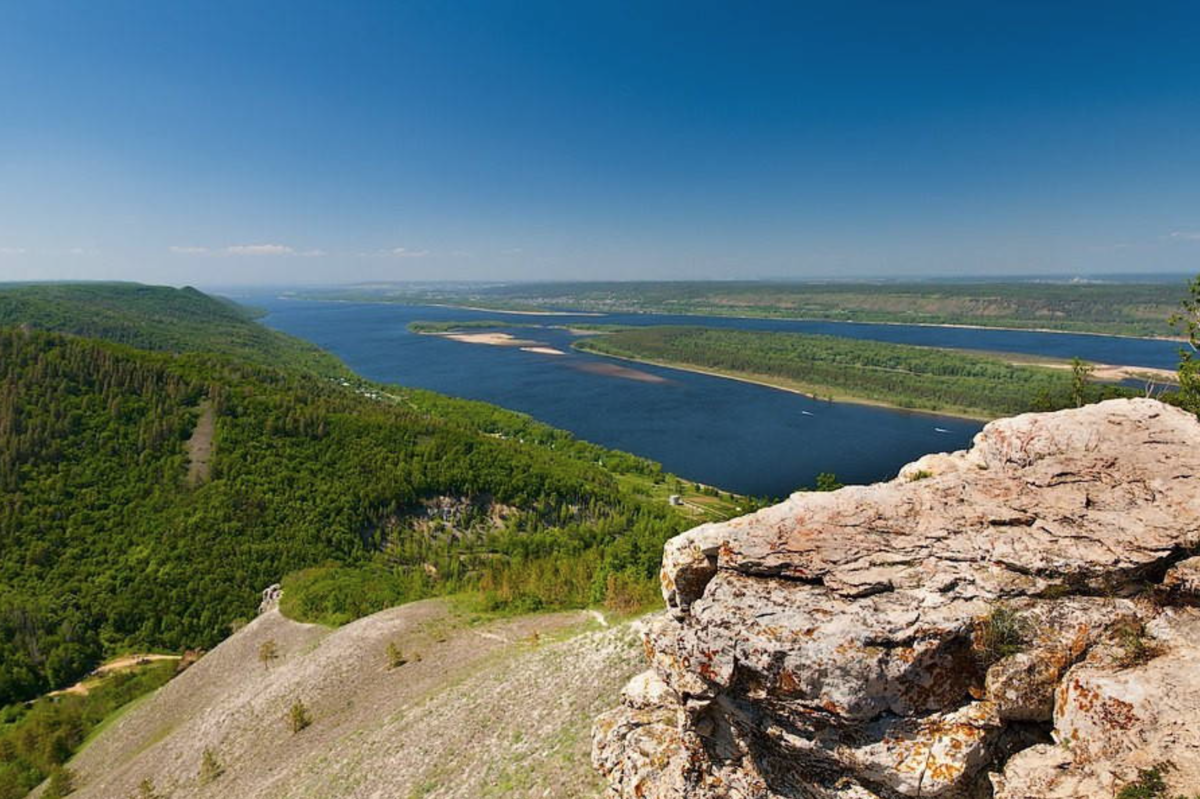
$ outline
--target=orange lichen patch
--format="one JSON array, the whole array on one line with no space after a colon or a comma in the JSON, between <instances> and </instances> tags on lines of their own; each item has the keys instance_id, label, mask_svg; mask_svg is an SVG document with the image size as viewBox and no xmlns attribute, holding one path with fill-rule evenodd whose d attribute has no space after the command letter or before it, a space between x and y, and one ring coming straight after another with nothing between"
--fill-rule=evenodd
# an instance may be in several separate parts
<instances>
[{"instance_id":1,"label":"orange lichen patch","mask_svg":"<svg viewBox=\"0 0 1200 799\"><path fill-rule=\"evenodd\" d=\"M1115 730L1128 730L1134 727L1137 722L1137 716L1131 703L1111 696L1105 696L1098 691L1083 684L1079 679L1074 679L1071 686L1073 704L1082 712L1099 725Z\"/></svg>"},{"instance_id":2,"label":"orange lichen patch","mask_svg":"<svg viewBox=\"0 0 1200 799\"><path fill-rule=\"evenodd\" d=\"M925 777L941 783L949 783L955 781L962 775L965 770L963 764L956 762L937 762L929 765L926 770Z\"/></svg>"},{"instance_id":3,"label":"orange lichen patch","mask_svg":"<svg viewBox=\"0 0 1200 799\"><path fill-rule=\"evenodd\" d=\"M711 682L718 682L721 678L713 666L713 657L718 654L717 650L711 650L702 654L703 661L698 665L697 670L702 677Z\"/></svg>"}]
</instances>

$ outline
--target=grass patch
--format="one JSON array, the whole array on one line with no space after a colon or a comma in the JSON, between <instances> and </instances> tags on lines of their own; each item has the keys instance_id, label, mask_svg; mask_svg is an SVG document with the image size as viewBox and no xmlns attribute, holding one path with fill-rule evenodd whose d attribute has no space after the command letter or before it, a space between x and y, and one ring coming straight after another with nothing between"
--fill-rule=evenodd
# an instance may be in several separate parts
<instances>
[{"instance_id":1,"label":"grass patch","mask_svg":"<svg viewBox=\"0 0 1200 799\"><path fill-rule=\"evenodd\" d=\"M1182 795L1171 795L1164 776L1176 767L1170 762L1161 762L1148 769L1140 769L1138 779L1134 782L1123 787L1116 796L1116 799L1189 799L1189 797ZM1195 795L1191 799L1200 799L1200 795Z\"/></svg>"},{"instance_id":2,"label":"grass patch","mask_svg":"<svg viewBox=\"0 0 1200 799\"><path fill-rule=\"evenodd\" d=\"M1116 661L1121 668L1131 668L1146 663L1161 654L1162 648L1147 633L1144 623L1137 619L1129 618L1119 622L1114 626L1113 633L1114 639L1119 651Z\"/></svg>"},{"instance_id":3,"label":"grass patch","mask_svg":"<svg viewBox=\"0 0 1200 799\"><path fill-rule=\"evenodd\" d=\"M996 606L981 620L977 623L973 643L977 660L981 668L985 670L1000 660L1023 651L1028 645L1030 634L1029 623L1017 612L1009 606L1001 604Z\"/></svg>"}]
</instances>

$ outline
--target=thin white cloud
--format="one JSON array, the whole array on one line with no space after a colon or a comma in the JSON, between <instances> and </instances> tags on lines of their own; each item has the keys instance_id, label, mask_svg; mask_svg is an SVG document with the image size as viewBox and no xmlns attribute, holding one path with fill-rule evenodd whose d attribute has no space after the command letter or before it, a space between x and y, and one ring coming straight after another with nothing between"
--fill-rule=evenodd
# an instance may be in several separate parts
<instances>
[{"instance_id":1,"label":"thin white cloud","mask_svg":"<svg viewBox=\"0 0 1200 799\"><path fill-rule=\"evenodd\" d=\"M321 257L329 254L325 251L320 249L311 249L309 250L303 251L296 253L298 255L302 257Z\"/></svg>"},{"instance_id":2,"label":"thin white cloud","mask_svg":"<svg viewBox=\"0 0 1200 799\"><path fill-rule=\"evenodd\" d=\"M22 255L28 252L25 248L17 247L0 247L0 256Z\"/></svg>"},{"instance_id":3,"label":"thin white cloud","mask_svg":"<svg viewBox=\"0 0 1200 799\"><path fill-rule=\"evenodd\" d=\"M1174 231L1170 234L1170 238L1178 240L1200 241L1200 231Z\"/></svg>"},{"instance_id":4,"label":"thin white cloud","mask_svg":"<svg viewBox=\"0 0 1200 799\"><path fill-rule=\"evenodd\" d=\"M289 255L295 254L295 250L291 246L275 243L232 245L225 248L224 253L232 255L251 255L255 256L264 255L270 256Z\"/></svg>"},{"instance_id":5,"label":"thin white cloud","mask_svg":"<svg viewBox=\"0 0 1200 799\"><path fill-rule=\"evenodd\" d=\"M406 258L413 258L424 257L430 254L428 250L413 250L403 247L396 247L384 253L393 257Z\"/></svg>"},{"instance_id":6,"label":"thin white cloud","mask_svg":"<svg viewBox=\"0 0 1200 799\"><path fill-rule=\"evenodd\" d=\"M171 253L180 254L191 255L206 254L210 252L209 248L198 246L185 246L175 245L168 248Z\"/></svg>"}]
</instances>

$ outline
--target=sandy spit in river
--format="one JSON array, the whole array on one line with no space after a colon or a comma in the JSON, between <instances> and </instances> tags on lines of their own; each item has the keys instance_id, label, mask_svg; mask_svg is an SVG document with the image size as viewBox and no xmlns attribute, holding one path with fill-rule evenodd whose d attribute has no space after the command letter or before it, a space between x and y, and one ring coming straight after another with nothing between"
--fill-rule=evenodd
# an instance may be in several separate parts
<instances>
[{"instance_id":1,"label":"sandy spit in river","mask_svg":"<svg viewBox=\"0 0 1200 799\"><path fill-rule=\"evenodd\" d=\"M466 343L479 344L495 346L522 347L536 346L540 343L532 340L517 338L508 333L494 332L484 333L452 333L440 334L445 338Z\"/></svg>"}]
</instances>

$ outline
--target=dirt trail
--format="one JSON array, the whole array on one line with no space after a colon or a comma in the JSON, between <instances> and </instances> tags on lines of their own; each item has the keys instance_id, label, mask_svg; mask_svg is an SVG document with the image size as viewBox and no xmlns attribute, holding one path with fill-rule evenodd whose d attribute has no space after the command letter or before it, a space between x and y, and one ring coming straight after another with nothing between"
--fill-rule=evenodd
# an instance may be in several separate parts
<instances>
[{"instance_id":1,"label":"dirt trail","mask_svg":"<svg viewBox=\"0 0 1200 799\"><path fill-rule=\"evenodd\" d=\"M189 486L194 487L204 483L209 479L211 468L211 459L215 429L215 414L211 402L206 399L200 403L200 414L193 432L186 445L189 459L187 482Z\"/></svg>"},{"instance_id":2,"label":"dirt trail","mask_svg":"<svg viewBox=\"0 0 1200 799\"><path fill-rule=\"evenodd\" d=\"M274 610L260 616L109 727L71 762L80 788L71 796L87 799L133 796L141 779L151 779L158 794L176 799L231 797L258 799L393 797L597 797L601 788L589 762L591 723L630 676L643 668L639 640L628 622L601 629L593 615L582 611L529 616L475 624L438 599L386 610L335 630L290 621ZM213 750L225 773L209 785L200 785L196 775L205 748ZM289 707L302 700L313 718L311 727L292 735L287 722ZM267 670L258 659L259 647L271 639L281 655ZM408 662L389 669L388 644L398 647Z\"/></svg>"},{"instance_id":3,"label":"dirt trail","mask_svg":"<svg viewBox=\"0 0 1200 799\"><path fill-rule=\"evenodd\" d=\"M86 678L67 688L51 692L46 696L55 696L67 694L87 695L96 680L109 675L115 672L132 668L156 661L182 659L177 655L151 654L131 654L107 662L98 667Z\"/></svg>"}]
</instances>

